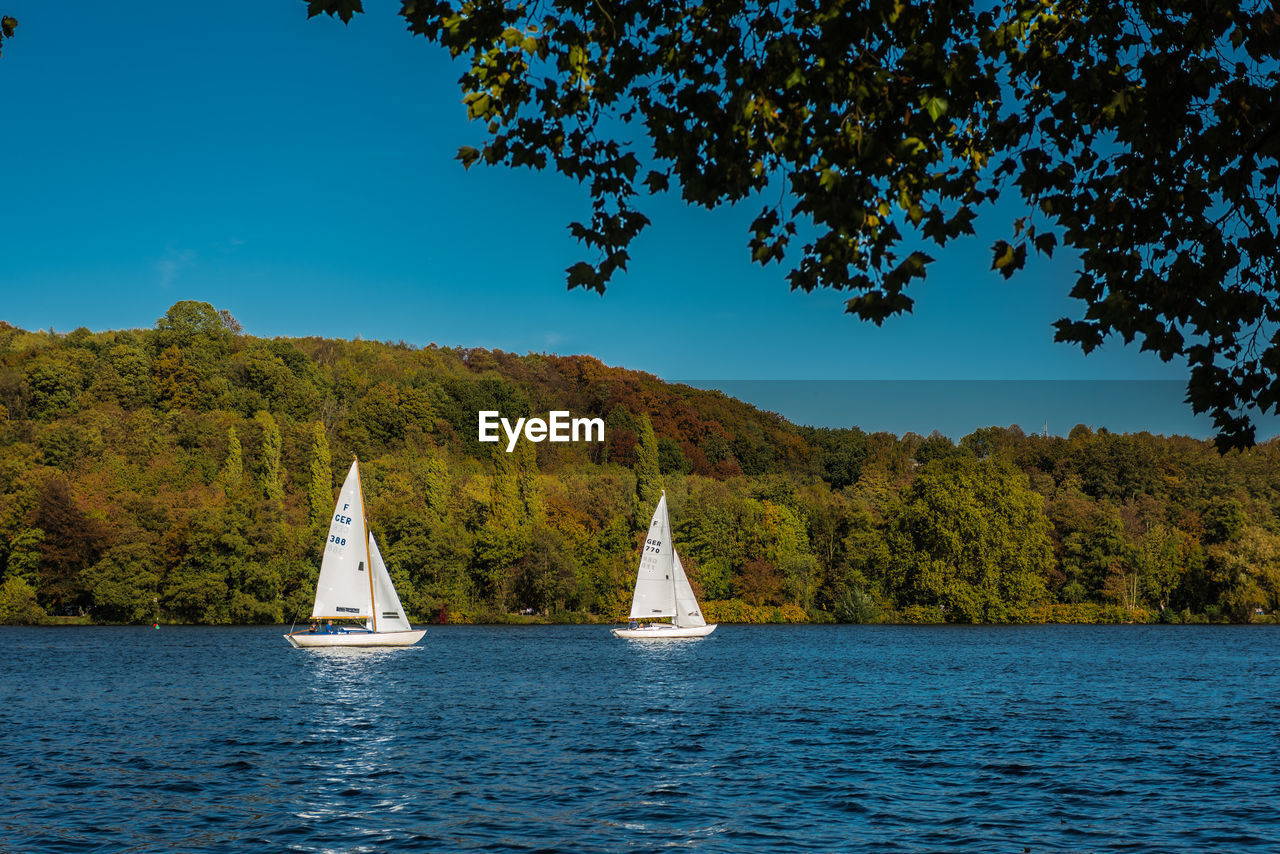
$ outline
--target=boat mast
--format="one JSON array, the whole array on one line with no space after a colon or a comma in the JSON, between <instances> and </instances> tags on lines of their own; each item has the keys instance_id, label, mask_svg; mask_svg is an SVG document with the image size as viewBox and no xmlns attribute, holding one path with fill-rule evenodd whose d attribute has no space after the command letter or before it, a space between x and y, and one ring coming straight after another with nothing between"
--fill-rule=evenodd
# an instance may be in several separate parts
<instances>
[{"instance_id":1,"label":"boat mast","mask_svg":"<svg viewBox=\"0 0 1280 854\"><path fill-rule=\"evenodd\" d=\"M376 617L377 611L374 591L373 576L369 545L369 539L370 535L367 520L367 514L363 495L362 480L359 474L357 456L357 483L361 499L361 508L364 531L364 546L366 554L365 568L369 580L370 592L372 631L377 633Z\"/></svg>"},{"instance_id":2,"label":"boat mast","mask_svg":"<svg viewBox=\"0 0 1280 854\"><path fill-rule=\"evenodd\" d=\"M669 509L665 502L665 489L662 493L664 511L667 531L666 532L670 547L671 561L668 570L672 588L672 600L673 606L672 625L678 625L679 613L679 603L675 572L675 558L674 537L670 522Z\"/></svg>"}]
</instances>

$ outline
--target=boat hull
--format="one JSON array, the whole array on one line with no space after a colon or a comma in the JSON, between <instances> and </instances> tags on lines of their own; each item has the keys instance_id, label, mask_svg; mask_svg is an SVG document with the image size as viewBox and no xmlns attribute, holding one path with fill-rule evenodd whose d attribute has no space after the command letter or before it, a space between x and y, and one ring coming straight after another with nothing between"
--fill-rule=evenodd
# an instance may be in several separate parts
<instances>
[{"instance_id":1,"label":"boat hull","mask_svg":"<svg viewBox=\"0 0 1280 854\"><path fill-rule=\"evenodd\" d=\"M716 629L718 624L711 624L698 627L682 627L665 624L651 624L634 628L618 628L610 630L614 637L632 639L666 639L697 638L704 637L710 634Z\"/></svg>"},{"instance_id":2,"label":"boat hull","mask_svg":"<svg viewBox=\"0 0 1280 854\"><path fill-rule=\"evenodd\" d=\"M368 647L397 647L412 646L422 639L426 630L412 630L408 631L382 632L321 633L302 632L283 635L294 648Z\"/></svg>"}]
</instances>

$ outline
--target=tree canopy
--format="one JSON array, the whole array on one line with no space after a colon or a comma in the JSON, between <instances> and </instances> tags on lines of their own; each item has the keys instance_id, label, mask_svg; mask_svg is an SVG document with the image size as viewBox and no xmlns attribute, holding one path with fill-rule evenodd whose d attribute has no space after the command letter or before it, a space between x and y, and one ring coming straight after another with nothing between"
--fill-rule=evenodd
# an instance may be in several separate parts
<instances>
[{"instance_id":1,"label":"tree canopy","mask_svg":"<svg viewBox=\"0 0 1280 854\"><path fill-rule=\"evenodd\" d=\"M1080 315L1056 322L1056 338L1090 351L1111 335L1189 365L1188 401L1195 411L1212 413L1222 447L1252 444L1251 414L1280 408L1280 308L1278 290L1280 147L1275 92L1280 81L1280 12L1264 0L1011 0L999 5L960 0L913 4L898 0L692 3L472 0L404 0L400 12L409 28L469 63L459 81L468 116L485 124L487 139L457 153L462 162L554 169L590 188L592 216L569 227L593 257L567 268L568 286L601 290L628 263L630 244L649 223L636 201L644 193L677 192L690 204L760 203L746 241L755 262L786 264L791 288L848 290L847 312L875 323L913 308L908 285L927 274L934 250L973 232L978 213L1001 199L1001 213L1018 210L992 248L992 269L1011 277L1032 255L1066 247L1079 261L1072 295L1085 303ZM363 10L360 0L307 0L310 15L333 14L345 21Z\"/></svg>"},{"instance_id":2,"label":"tree canopy","mask_svg":"<svg viewBox=\"0 0 1280 854\"><path fill-rule=\"evenodd\" d=\"M98 621L278 622L309 611L333 497L354 456L361 460L368 518L408 612L413 619L507 619L512 610L532 609L555 619L607 619L625 614L653 505L665 490L680 556L709 620L903 620L907 621L1276 620L1255 611L1280 611L1280 439L1221 455L1206 441L1076 427L1066 439L991 426L960 439L801 427L723 395L577 357L312 338L266 340L235 331L234 319L203 302L181 302L145 330L29 332L0 321L0 501L10 511L0 518L0 622L38 622L50 616L85 615ZM604 441L521 443L510 453L476 441L476 410L496 407L512 418L559 410L606 421Z\"/></svg>"}]
</instances>

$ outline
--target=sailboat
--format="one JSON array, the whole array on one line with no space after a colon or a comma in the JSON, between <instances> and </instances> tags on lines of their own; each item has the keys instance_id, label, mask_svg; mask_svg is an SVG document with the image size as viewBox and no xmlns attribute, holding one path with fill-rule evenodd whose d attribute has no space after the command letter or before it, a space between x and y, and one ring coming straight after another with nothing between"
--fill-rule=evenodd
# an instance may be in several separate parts
<instances>
[{"instance_id":1,"label":"sailboat","mask_svg":"<svg viewBox=\"0 0 1280 854\"><path fill-rule=\"evenodd\" d=\"M664 490L652 518L639 565L630 616L631 623L628 628L610 629L614 637L644 639L705 637L714 631L718 624L706 624L671 538L671 528ZM642 623L638 621L670 616L671 623Z\"/></svg>"},{"instance_id":2,"label":"sailboat","mask_svg":"<svg viewBox=\"0 0 1280 854\"><path fill-rule=\"evenodd\" d=\"M405 613L372 533L368 531L357 459L352 464L335 506L320 570L311 617L311 630L292 631L283 637L295 648L335 647L410 646L421 640L426 630L414 630Z\"/></svg>"}]
</instances>

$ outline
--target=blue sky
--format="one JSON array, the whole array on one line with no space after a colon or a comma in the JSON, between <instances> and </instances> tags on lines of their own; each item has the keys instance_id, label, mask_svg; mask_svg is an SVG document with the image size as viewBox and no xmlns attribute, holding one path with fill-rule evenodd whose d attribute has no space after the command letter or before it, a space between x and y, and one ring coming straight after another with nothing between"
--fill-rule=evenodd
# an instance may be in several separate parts
<instances>
[{"instance_id":1,"label":"blue sky","mask_svg":"<svg viewBox=\"0 0 1280 854\"><path fill-rule=\"evenodd\" d=\"M210 5L155 0L116 4L0 0L0 10L21 21L0 62L5 182L0 190L0 319L27 328L147 328L177 299L201 299L231 311L252 335L315 335L587 355L672 380L1182 380L1182 367L1112 343L1090 357L1052 341L1052 321L1080 310L1067 296L1074 268L1069 257L1038 263L1009 283L990 273L988 248L1002 224L989 214L986 233L943 250L925 282L912 287L918 310L876 327L843 314L844 295L791 293L778 265L763 269L749 263L745 232L759 205L700 212L671 197L650 198L642 207L655 224L634 244L632 265L603 295L564 289L564 268L583 257L565 225L589 213L586 191L556 174L479 167L466 173L454 158L458 146L482 142L482 128L467 123L455 81L461 71L441 50L407 33L392 1L370 0L348 27L328 18L307 19L302 0L236 0ZM1076 419L1100 425L1124 402L1123 394ZM1154 416L1120 429L1190 430ZM1051 430L1066 432L1065 415L1052 414ZM1178 413L1181 388L1166 382Z\"/></svg>"}]
</instances>

